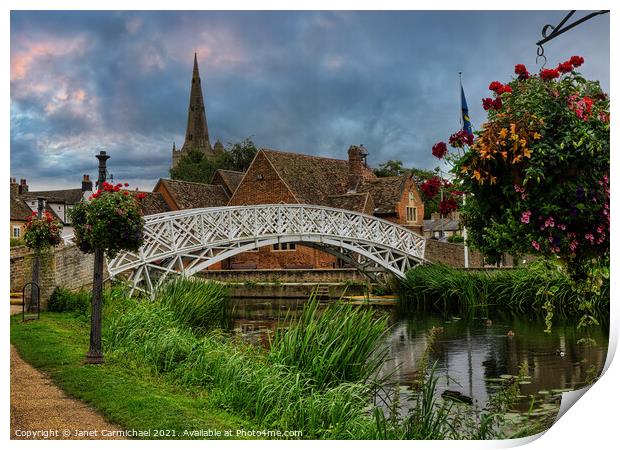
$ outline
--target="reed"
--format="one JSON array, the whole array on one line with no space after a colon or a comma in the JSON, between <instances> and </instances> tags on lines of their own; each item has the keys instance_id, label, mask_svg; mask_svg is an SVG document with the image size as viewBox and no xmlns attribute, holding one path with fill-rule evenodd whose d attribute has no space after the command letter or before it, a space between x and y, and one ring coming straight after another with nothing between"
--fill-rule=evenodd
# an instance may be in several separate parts
<instances>
[{"instance_id":1,"label":"reed","mask_svg":"<svg viewBox=\"0 0 620 450\"><path fill-rule=\"evenodd\" d=\"M387 329L387 314L376 318L373 310L339 302L319 311L319 303L315 298L311 298L296 321L292 322L288 328L279 327L270 348L269 357L273 362L292 368L315 382L319 388L329 387L345 382L366 382L376 373L387 357L387 349L380 346Z\"/></svg>"},{"instance_id":2,"label":"reed","mask_svg":"<svg viewBox=\"0 0 620 450\"><path fill-rule=\"evenodd\" d=\"M215 328L229 329L231 322L231 313L227 290L223 284L179 277L162 285L156 293L156 298L163 306L167 307L172 311L178 321L195 329L204 331Z\"/></svg>"},{"instance_id":3,"label":"reed","mask_svg":"<svg viewBox=\"0 0 620 450\"><path fill-rule=\"evenodd\" d=\"M462 270L440 265L419 266L409 271L401 286L401 295L404 307L412 307L419 304L432 304L447 309L455 307L459 308L496 306L521 312L532 310L543 313L545 304L550 300L556 310L565 314L578 314L580 302L579 296L567 275L557 268L541 263L534 263L526 267L506 270ZM600 295L593 295L591 301L597 311L605 311L609 305L609 280L607 279L601 289Z\"/></svg>"}]
</instances>

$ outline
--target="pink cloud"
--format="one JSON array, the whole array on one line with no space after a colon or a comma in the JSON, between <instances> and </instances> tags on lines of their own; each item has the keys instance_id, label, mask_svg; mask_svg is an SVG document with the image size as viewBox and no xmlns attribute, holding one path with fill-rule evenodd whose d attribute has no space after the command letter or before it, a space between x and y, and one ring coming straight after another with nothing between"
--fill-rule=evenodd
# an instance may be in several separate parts
<instances>
[{"instance_id":1,"label":"pink cloud","mask_svg":"<svg viewBox=\"0 0 620 450\"><path fill-rule=\"evenodd\" d=\"M11 81L23 79L27 77L30 70L43 58L56 58L82 52L86 49L88 42L85 35L81 35L70 39L47 36L44 40L34 41L26 38L18 39L16 44L19 48L18 50L12 49L11 54Z\"/></svg>"}]
</instances>

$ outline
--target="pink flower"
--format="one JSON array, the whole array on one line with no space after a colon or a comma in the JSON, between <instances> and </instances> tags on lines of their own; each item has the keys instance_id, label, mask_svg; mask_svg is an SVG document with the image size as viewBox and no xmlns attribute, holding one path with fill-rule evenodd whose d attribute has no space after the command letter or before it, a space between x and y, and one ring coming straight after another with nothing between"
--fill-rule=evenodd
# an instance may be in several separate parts
<instances>
[{"instance_id":1,"label":"pink flower","mask_svg":"<svg viewBox=\"0 0 620 450\"><path fill-rule=\"evenodd\" d=\"M569 245L570 250L574 252L578 246L578 241L576 240L572 240Z\"/></svg>"},{"instance_id":2,"label":"pink flower","mask_svg":"<svg viewBox=\"0 0 620 450\"><path fill-rule=\"evenodd\" d=\"M540 245L537 241L533 240L532 239L531 245L538 251L540 251Z\"/></svg>"},{"instance_id":3,"label":"pink flower","mask_svg":"<svg viewBox=\"0 0 620 450\"><path fill-rule=\"evenodd\" d=\"M526 211L522 213L520 221L525 224L529 224L530 220L531 213L530 211Z\"/></svg>"},{"instance_id":4,"label":"pink flower","mask_svg":"<svg viewBox=\"0 0 620 450\"><path fill-rule=\"evenodd\" d=\"M566 230L566 225L562 224L559 224L558 226L562 231Z\"/></svg>"},{"instance_id":5,"label":"pink flower","mask_svg":"<svg viewBox=\"0 0 620 450\"><path fill-rule=\"evenodd\" d=\"M585 236L585 239L589 241L590 241L591 245L594 241L594 237L591 233L587 233Z\"/></svg>"},{"instance_id":6,"label":"pink flower","mask_svg":"<svg viewBox=\"0 0 620 450\"><path fill-rule=\"evenodd\" d=\"M525 192L525 188L517 185L516 184L513 186L515 191L519 193L521 193Z\"/></svg>"},{"instance_id":7,"label":"pink flower","mask_svg":"<svg viewBox=\"0 0 620 450\"><path fill-rule=\"evenodd\" d=\"M555 223L553 217L550 216L545 222L545 228L549 227L553 228L555 225Z\"/></svg>"}]
</instances>

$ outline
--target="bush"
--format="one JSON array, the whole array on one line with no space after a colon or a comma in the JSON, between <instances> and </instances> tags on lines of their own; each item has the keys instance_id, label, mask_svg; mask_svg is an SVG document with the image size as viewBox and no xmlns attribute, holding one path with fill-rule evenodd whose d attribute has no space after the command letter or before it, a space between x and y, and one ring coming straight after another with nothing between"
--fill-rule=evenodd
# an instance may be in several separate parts
<instances>
[{"instance_id":1,"label":"bush","mask_svg":"<svg viewBox=\"0 0 620 450\"><path fill-rule=\"evenodd\" d=\"M464 238L462 236L454 235L449 237L448 237L447 241L450 243L462 243L464 242Z\"/></svg>"},{"instance_id":2,"label":"bush","mask_svg":"<svg viewBox=\"0 0 620 450\"><path fill-rule=\"evenodd\" d=\"M90 295L86 290L81 290L77 292L73 292L63 287L56 287L52 293L48 302L48 311L55 312L77 312L81 314L86 314L90 306L90 302L91 300Z\"/></svg>"}]
</instances>

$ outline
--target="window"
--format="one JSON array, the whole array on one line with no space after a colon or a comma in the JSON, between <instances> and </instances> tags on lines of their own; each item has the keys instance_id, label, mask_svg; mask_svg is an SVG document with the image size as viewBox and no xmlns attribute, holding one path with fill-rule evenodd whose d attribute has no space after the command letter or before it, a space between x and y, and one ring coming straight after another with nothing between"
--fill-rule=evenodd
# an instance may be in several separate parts
<instances>
[{"instance_id":1,"label":"window","mask_svg":"<svg viewBox=\"0 0 620 450\"><path fill-rule=\"evenodd\" d=\"M15 226L14 224L13 229L13 234L12 232L13 238L20 238L21 234L21 227L19 226Z\"/></svg>"},{"instance_id":2,"label":"window","mask_svg":"<svg viewBox=\"0 0 620 450\"><path fill-rule=\"evenodd\" d=\"M409 204L413 204L415 201L415 197L413 192L409 192L408 195Z\"/></svg>"},{"instance_id":3,"label":"window","mask_svg":"<svg viewBox=\"0 0 620 450\"><path fill-rule=\"evenodd\" d=\"M417 208L408 206L407 208L406 206L406 219L408 223L418 222L417 221Z\"/></svg>"},{"instance_id":4,"label":"window","mask_svg":"<svg viewBox=\"0 0 620 450\"><path fill-rule=\"evenodd\" d=\"M280 243L276 244L273 244L272 252L273 251L295 251L296 249L296 244L294 243Z\"/></svg>"}]
</instances>

